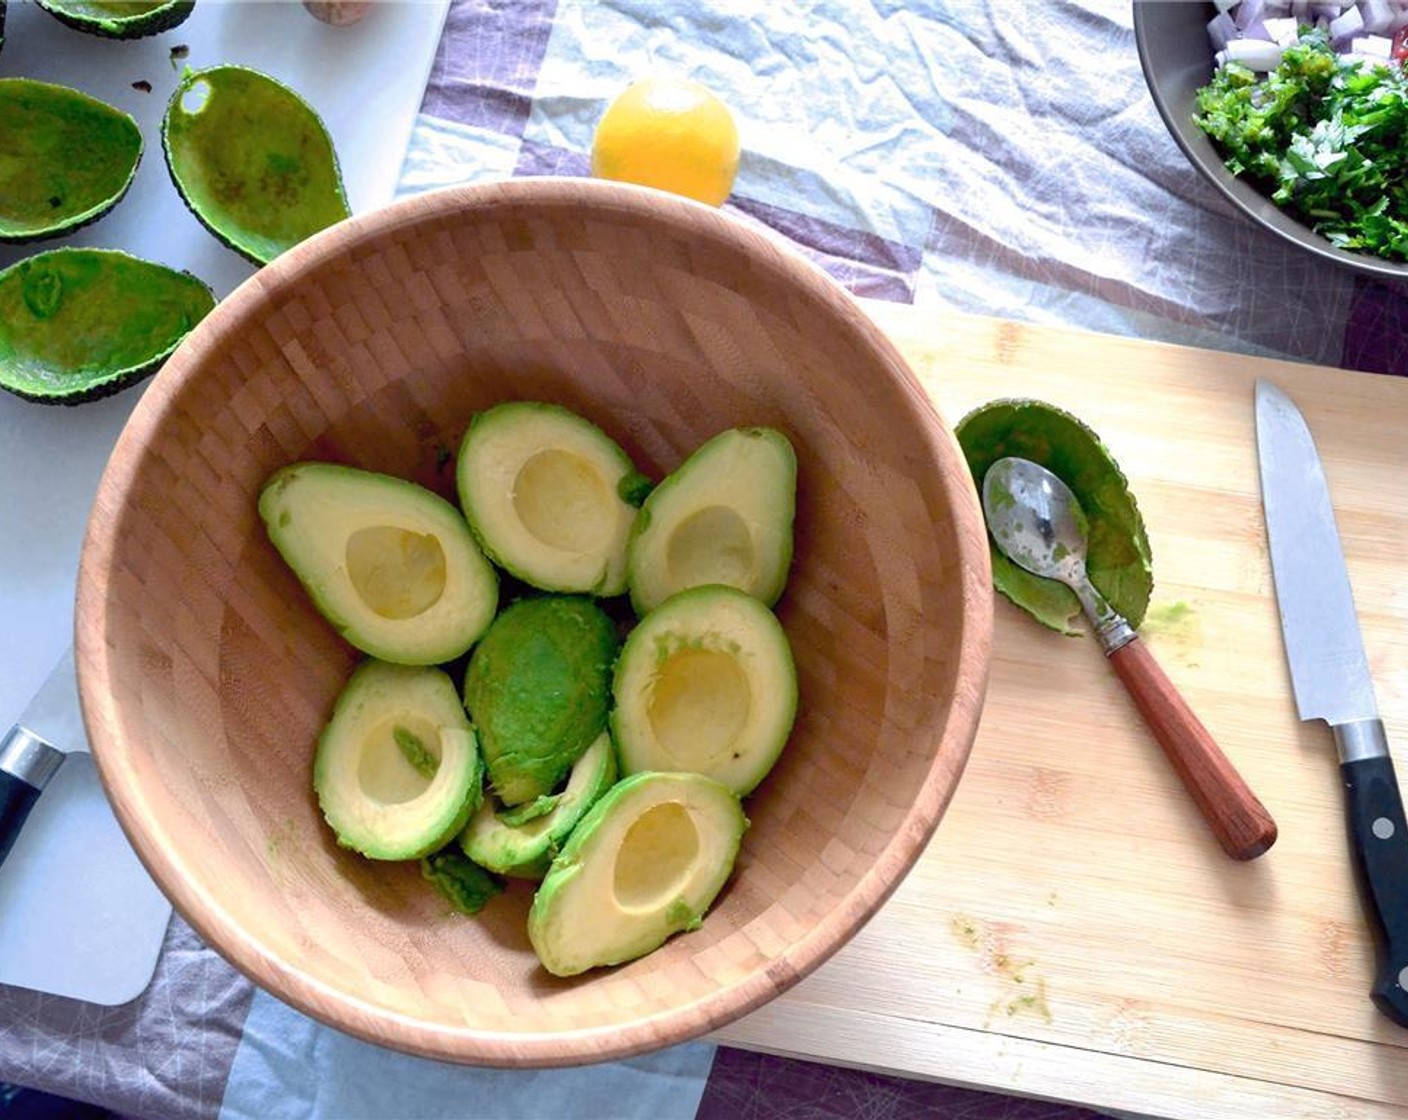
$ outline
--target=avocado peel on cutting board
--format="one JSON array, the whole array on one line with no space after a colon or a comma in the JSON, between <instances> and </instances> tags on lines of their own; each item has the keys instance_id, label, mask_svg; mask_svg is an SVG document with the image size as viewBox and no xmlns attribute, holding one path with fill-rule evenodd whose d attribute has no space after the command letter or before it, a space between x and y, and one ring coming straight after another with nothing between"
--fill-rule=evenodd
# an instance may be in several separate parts
<instances>
[{"instance_id":1,"label":"avocado peel on cutting board","mask_svg":"<svg viewBox=\"0 0 1408 1120\"><path fill-rule=\"evenodd\" d=\"M1025 397L994 400L972 410L958 422L955 432L979 491L988 468L999 458L1014 456L1032 460L1054 472L1073 491L1087 520L1089 534L1087 566L1091 581L1112 606L1136 629L1144 619L1153 590L1152 555L1142 515L1124 474L1100 437L1079 418L1051 404ZM1045 626L1067 635L1082 635L1080 604L1072 591L1060 582L1031 574L1016 565L989 540L994 586L998 591Z\"/></svg>"}]
</instances>

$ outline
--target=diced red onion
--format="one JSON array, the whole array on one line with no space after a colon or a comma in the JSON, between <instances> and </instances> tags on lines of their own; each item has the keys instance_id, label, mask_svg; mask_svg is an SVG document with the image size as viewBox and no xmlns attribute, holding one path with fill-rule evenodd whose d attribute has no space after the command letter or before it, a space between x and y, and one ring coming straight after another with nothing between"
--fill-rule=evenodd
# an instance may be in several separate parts
<instances>
[{"instance_id":1,"label":"diced red onion","mask_svg":"<svg viewBox=\"0 0 1408 1120\"><path fill-rule=\"evenodd\" d=\"M1238 28L1245 32L1251 27L1263 21L1266 4L1264 0L1242 0L1236 7L1234 19Z\"/></svg>"},{"instance_id":2,"label":"diced red onion","mask_svg":"<svg viewBox=\"0 0 1408 1120\"><path fill-rule=\"evenodd\" d=\"M1331 20L1329 27L1331 46L1337 50L1347 49L1354 38L1364 32L1364 21L1357 6L1345 10L1343 14Z\"/></svg>"},{"instance_id":3,"label":"diced red onion","mask_svg":"<svg viewBox=\"0 0 1408 1120\"><path fill-rule=\"evenodd\" d=\"M1395 13L1388 0L1364 0L1357 6L1361 16L1364 30L1372 35L1382 35L1390 30Z\"/></svg>"},{"instance_id":4,"label":"diced red onion","mask_svg":"<svg viewBox=\"0 0 1408 1120\"><path fill-rule=\"evenodd\" d=\"M1208 33L1215 51L1223 50L1237 37L1238 29L1232 16L1226 12L1219 12L1207 25Z\"/></svg>"},{"instance_id":5,"label":"diced red onion","mask_svg":"<svg viewBox=\"0 0 1408 1120\"><path fill-rule=\"evenodd\" d=\"M1392 37L1408 27L1408 0L1275 0L1215 0L1217 14L1206 26L1218 67L1232 60L1256 70L1272 69L1279 63L1281 50L1298 42L1301 27L1309 24L1326 30L1332 48L1347 61L1377 65L1393 59Z\"/></svg>"}]
</instances>

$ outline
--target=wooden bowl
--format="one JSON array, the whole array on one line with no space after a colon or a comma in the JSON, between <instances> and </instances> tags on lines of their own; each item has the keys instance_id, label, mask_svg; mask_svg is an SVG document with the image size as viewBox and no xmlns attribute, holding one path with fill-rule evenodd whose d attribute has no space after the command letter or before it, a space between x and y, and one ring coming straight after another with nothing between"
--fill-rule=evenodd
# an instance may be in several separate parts
<instances>
[{"instance_id":1,"label":"wooden bowl","mask_svg":"<svg viewBox=\"0 0 1408 1120\"><path fill-rule=\"evenodd\" d=\"M521 180L435 192L335 226L277 259L219 305L153 380L121 437L99 488L82 556L76 621L80 688L94 755L118 817L152 875L205 940L265 989L314 1017L373 1042L437 1059L492 1065L569 1065L639 1053L695 1037L759 1006L816 968L876 911L925 848L960 778L979 719L990 653L991 597L985 528L958 444L895 349L841 288L779 241L716 210L640 188L589 180ZM372 863L337 847L311 793L312 746L357 655L321 619L268 542L255 508L261 482L285 462L317 457L414 478L453 499L454 451L473 412L508 398L554 400L597 421L655 478L725 426L773 424L791 436L800 460L795 568L778 610L798 660L802 712L777 768L745 804L752 821L735 874L700 929L629 965L559 981L540 968L525 936L528 888L513 888L473 919L451 911L413 864Z\"/></svg>"}]
</instances>

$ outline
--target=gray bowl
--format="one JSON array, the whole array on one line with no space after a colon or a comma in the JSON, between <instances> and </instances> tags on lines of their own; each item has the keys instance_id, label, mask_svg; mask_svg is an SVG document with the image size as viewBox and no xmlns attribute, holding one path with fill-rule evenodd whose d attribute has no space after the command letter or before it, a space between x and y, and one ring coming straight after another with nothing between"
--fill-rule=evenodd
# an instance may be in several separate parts
<instances>
[{"instance_id":1,"label":"gray bowl","mask_svg":"<svg viewBox=\"0 0 1408 1120\"><path fill-rule=\"evenodd\" d=\"M1408 279L1408 265L1336 248L1329 241L1285 213L1250 184L1230 174L1210 139L1193 122L1195 91L1210 80L1213 70L1213 54L1205 26L1215 12L1212 4L1170 0L1134 0L1133 19L1137 49L1147 84L1157 109L1173 137L1195 168L1239 210L1264 228L1330 262L1376 277L1399 280Z\"/></svg>"}]
</instances>

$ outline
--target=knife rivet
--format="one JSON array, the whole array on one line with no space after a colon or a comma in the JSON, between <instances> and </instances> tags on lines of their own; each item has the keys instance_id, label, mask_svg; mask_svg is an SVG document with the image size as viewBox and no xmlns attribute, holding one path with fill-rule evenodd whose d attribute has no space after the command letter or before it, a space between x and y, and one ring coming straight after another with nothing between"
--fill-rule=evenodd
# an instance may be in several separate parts
<instances>
[{"instance_id":1,"label":"knife rivet","mask_svg":"<svg viewBox=\"0 0 1408 1120\"><path fill-rule=\"evenodd\" d=\"M1401 989L1408 991L1408 967L1404 967L1398 975L1398 984Z\"/></svg>"},{"instance_id":2,"label":"knife rivet","mask_svg":"<svg viewBox=\"0 0 1408 1120\"><path fill-rule=\"evenodd\" d=\"M1380 840L1387 840L1393 837L1395 830L1395 826L1392 820L1386 817L1379 817L1373 821L1371 827L1373 835Z\"/></svg>"}]
</instances>

